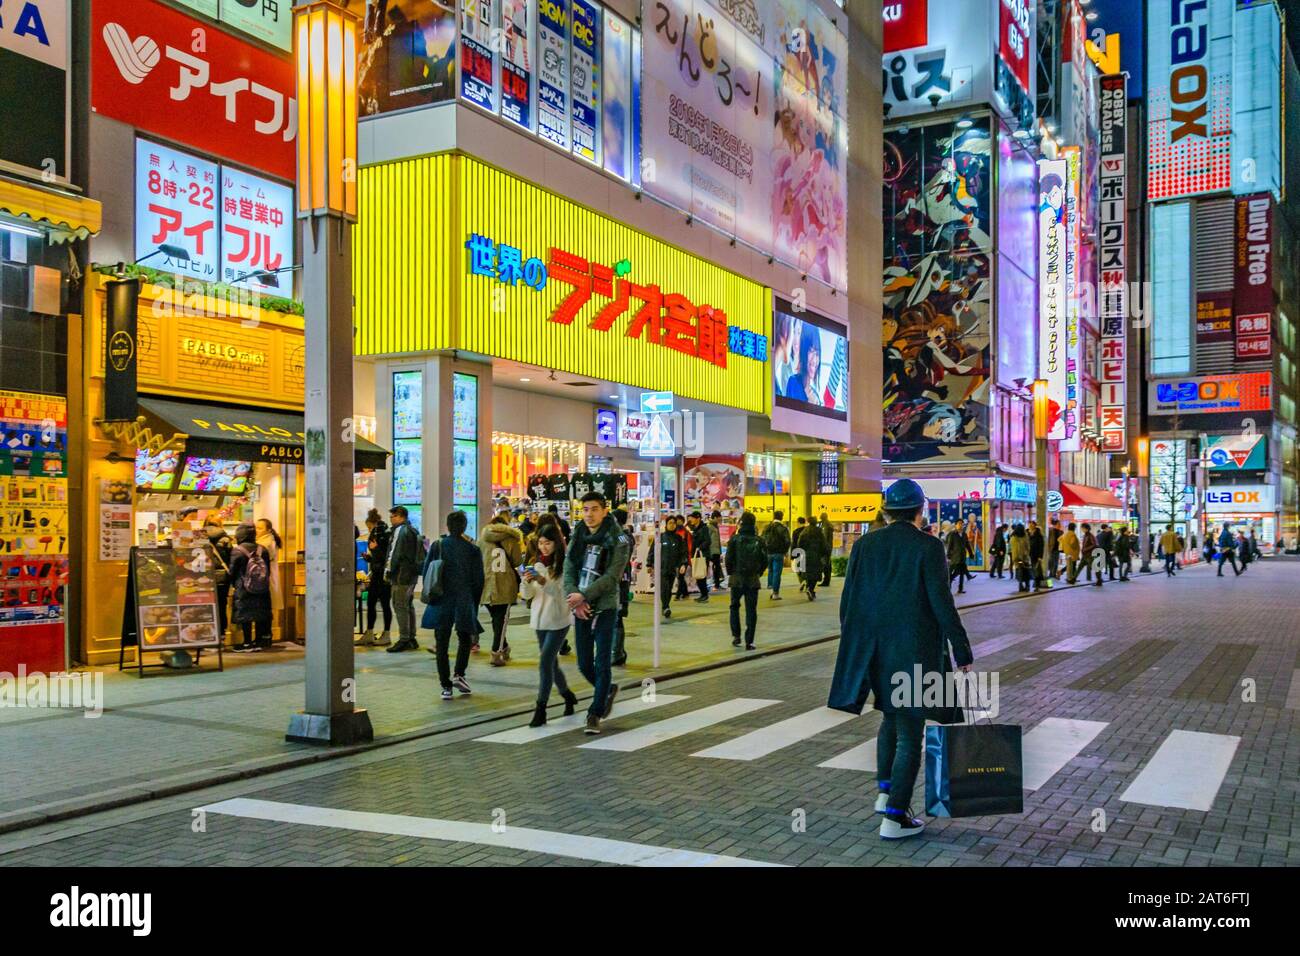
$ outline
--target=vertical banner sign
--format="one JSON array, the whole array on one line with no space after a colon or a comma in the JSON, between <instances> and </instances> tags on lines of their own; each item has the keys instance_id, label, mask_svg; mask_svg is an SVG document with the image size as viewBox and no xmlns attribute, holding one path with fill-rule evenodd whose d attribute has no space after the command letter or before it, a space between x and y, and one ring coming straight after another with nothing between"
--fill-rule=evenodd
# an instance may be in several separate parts
<instances>
[{"instance_id":1,"label":"vertical banner sign","mask_svg":"<svg viewBox=\"0 0 1300 956\"><path fill-rule=\"evenodd\" d=\"M1068 172L1065 215L1066 233L1066 298L1067 308L1066 331L1066 401L1063 413L1064 423L1064 434L1059 449L1066 452L1078 451L1081 447L1080 429L1083 416L1081 404L1083 371L1082 340L1080 333L1080 298L1081 206L1080 199L1081 149L1075 145L1062 149Z\"/></svg>"},{"instance_id":2,"label":"vertical banner sign","mask_svg":"<svg viewBox=\"0 0 1300 956\"><path fill-rule=\"evenodd\" d=\"M501 116L530 130L533 126L530 104L532 80L531 43L527 0L501 0L502 11L501 18Z\"/></svg>"},{"instance_id":3,"label":"vertical banner sign","mask_svg":"<svg viewBox=\"0 0 1300 956\"><path fill-rule=\"evenodd\" d=\"M1272 197L1268 192L1236 198L1235 211L1234 286L1234 330L1236 359L1246 360L1271 358L1271 318L1273 306L1271 236L1272 232Z\"/></svg>"},{"instance_id":4,"label":"vertical banner sign","mask_svg":"<svg viewBox=\"0 0 1300 956\"><path fill-rule=\"evenodd\" d=\"M562 0L539 0L538 21L538 70L538 132L545 139L566 150L570 148L568 107L569 63L567 35L568 12Z\"/></svg>"},{"instance_id":5,"label":"vertical banner sign","mask_svg":"<svg viewBox=\"0 0 1300 956\"><path fill-rule=\"evenodd\" d=\"M1000 0L999 33L998 55L1016 78L1022 90L1028 95L1030 90L1030 51L1033 40L1031 36L1032 21L1030 0Z\"/></svg>"},{"instance_id":6,"label":"vertical banner sign","mask_svg":"<svg viewBox=\"0 0 1300 956\"><path fill-rule=\"evenodd\" d=\"M1100 363L1099 373L1100 403L1100 427L1102 452L1123 452L1126 448L1126 375L1128 296L1127 273L1127 191L1126 187L1127 143L1127 74L1103 76L1100 80L1100 142L1098 232L1099 267Z\"/></svg>"},{"instance_id":7,"label":"vertical banner sign","mask_svg":"<svg viewBox=\"0 0 1300 956\"><path fill-rule=\"evenodd\" d=\"M1039 351L1038 376L1047 381L1049 406L1049 440L1065 439L1064 411L1067 401L1067 214L1068 164L1065 160L1039 160Z\"/></svg>"},{"instance_id":8,"label":"vertical banner sign","mask_svg":"<svg viewBox=\"0 0 1300 956\"><path fill-rule=\"evenodd\" d=\"M572 103L573 153L596 164L600 162L596 135L600 125L600 33L602 18L598 7L583 0L571 0L570 11L572 30Z\"/></svg>"},{"instance_id":9,"label":"vertical banner sign","mask_svg":"<svg viewBox=\"0 0 1300 956\"><path fill-rule=\"evenodd\" d=\"M106 289L106 303L107 315L104 400L104 420L134 422L138 415L137 392L137 317L139 286L139 278L109 280Z\"/></svg>"},{"instance_id":10,"label":"vertical banner sign","mask_svg":"<svg viewBox=\"0 0 1300 956\"><path fill-rule=\"evenodd\" d=\"M493 82L493 54L491 38L493 24L494 0L461 0L461 95L467 101L486 110L496 112Z\"/></svg>"}]
</instances>

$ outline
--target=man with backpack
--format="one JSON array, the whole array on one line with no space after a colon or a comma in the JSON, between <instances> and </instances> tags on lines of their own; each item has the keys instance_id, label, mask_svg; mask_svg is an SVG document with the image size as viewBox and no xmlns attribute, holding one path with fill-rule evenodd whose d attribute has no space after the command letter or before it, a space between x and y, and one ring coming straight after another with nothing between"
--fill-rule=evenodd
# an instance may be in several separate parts
<instances>
[{"instance_id":1,"label":"man with backpack","mask_svg":"<svg viewBox=\"0 0 1300 956\"><path fill-rule=\"evenodd\" d=\"M782 573L786 556L791 548L791 538L789 528L783 521L783 511L774 511L774 519L765 527L761 540L768 557L768 568L767 587L772 591L771 600L781 600L780 591Z\"/></svg>"},{"instance_id":2,"label":"man with backpack","mask_svg":"<svg viewBox=\"0 0 1300 956\"><path fill-rule=\"evenodd\" d=\"M756 627L757 602L763 570L768 566L768 552L756 532L756 518L751 512L747 511L742 514L737 532L730 540L726 551L725 562L731 591L730 610L730 623L734 647L741 644L740 605L743 598L745 608L744 642L746 650L753 650Z\"/></svg>"},{"instance_id":3,"label":"man with backpack","mask_svg":"<svg viewBox=\"0 0 1300 956\"><path fill-rule=\"evenodd\" d=\"M231 553L230 576L234 592L233 621L241 626L244 642L232 648L232 652L264 651L271 647L272 608L270 582L270 556L268 551L256 542L256 531L251 524L240 524L235 533L236 544Z\"/></svg>"},{"instance_id":4,"label":"man with backpack","mask_svg":"<svg viewBox=\"0 0 1300 956\"><path fill-rule=\"evenodd\" d=\"M477 617L485 586L485 573L481 553L476 543L467 537L468 517L464 511L454 510L448 514L446 521L447 532L428 551L422 569L424 609L423 626L435 634L434 652L441 690L441 699L447 701L453 699L453 688L465 695L472 693L466 675L471 650L482 627ZM456 632L458 644L454 671L450 667L449 648L452 630Z\"/></svg>"},{"instance_id":5,"label":"man with backpack","mask_svg":"<svg viewBox=\"0 0 1300 956\"><path fill-rule=\"evenodd\" d=\"M399 504L390 510L391 542L386 577L392 591L392 602L399 632L399 640L386 650L390 653L419 649L415 636L414 588L420 579L425 557L423 544L418 531L410 524L407 509Z\"/></svg>"}]
</instances>

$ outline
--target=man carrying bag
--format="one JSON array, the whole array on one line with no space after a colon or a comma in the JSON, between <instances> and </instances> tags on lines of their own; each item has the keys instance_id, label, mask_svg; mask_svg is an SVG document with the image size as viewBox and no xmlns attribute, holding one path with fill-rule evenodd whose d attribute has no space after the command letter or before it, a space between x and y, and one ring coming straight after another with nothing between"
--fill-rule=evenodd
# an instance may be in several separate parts
<instances>
[{"instance_id":1,"label":"man carrying bag","mask_svg":"<svg viewBox=\"0 0 1300 956\"><path fill-rule=\"evenodd\" d=\"M1023 813L1023 770L1021 728L1016 725L976 724L974 683L966 682L962 701L968 724L929 726L925 728L925 807L928 814L941 817L963 817Z\"/></svg>"},{"instance_id":2,"label":"man carrying bag","mask_svg":"<svg viewBox=\"0 0 1300 956\"><path fill-rule=\"evenodd\" d=\"M875 807L883 816L880 827L881 838L898 839L919 835L925 823L911 814L910 802L921 760L923 732L927 718L948 722L958 719L956 706L926 706L917 678L947 681L952 669L949 654L950 646L961 671L968 672L973 661L969 641L951 594L943 542L921 531L926 499L918 483L902 478L887 490L883 507L891 523L858 539L850 553L840 607L841 639L827 706L860 715L870 692L883 718L877 737L878 792Z\"/></svg>"}]
</instances>

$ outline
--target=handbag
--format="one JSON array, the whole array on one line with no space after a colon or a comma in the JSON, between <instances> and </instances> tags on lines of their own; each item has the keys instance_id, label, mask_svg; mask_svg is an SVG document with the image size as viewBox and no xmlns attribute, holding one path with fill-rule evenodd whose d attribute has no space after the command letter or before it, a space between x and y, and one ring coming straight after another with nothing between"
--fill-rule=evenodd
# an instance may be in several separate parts
<instances>
[{"instance_id":1,"label":"handbag","mask_svg":"<svg viewBox=\"0 0 1300 956\"><path fill-rule=\"evenodd\" d=\"M441 554L439 542L432 546L435 555L429 559L424 571L421 593L421 601L425 604L431 604L439 602L443 595L443 570L444 564Z\"/></svg>"},{"instance_id":2,"label":"handbag","mask_svg":"<svg viewBox=\"0 0 1300 956\"><path fill-rule=\"evenodd\" d=\"M212 551L220 565L220 569L214 573L214 579L217 587L222 587L230 584L230 572L228 564L222 559L219 549L213 545Z\"/></svg>"},{"instance_id":3,"label":"handbag","mask_svg":"<svg viewBox=\"0 0 1300 956\"><path fill-rule=\"evenodd\" d=\"M1023 814L1023 759L1021 726L1008 724L972 723L934 725L925 727L925 810L933 817L957 817Z\"/></svg>"},{"instance_id":4,"label":"handbag","mask_svg":"<svg viewBox=\"0 0 1300 956\"><path fill-rule=\"evenodd\" d=\"M708 561L700 550L697 550L692 558L691 567L692 577L697 580L707 577L708 571Z\"/></svg>"}]
</instances>

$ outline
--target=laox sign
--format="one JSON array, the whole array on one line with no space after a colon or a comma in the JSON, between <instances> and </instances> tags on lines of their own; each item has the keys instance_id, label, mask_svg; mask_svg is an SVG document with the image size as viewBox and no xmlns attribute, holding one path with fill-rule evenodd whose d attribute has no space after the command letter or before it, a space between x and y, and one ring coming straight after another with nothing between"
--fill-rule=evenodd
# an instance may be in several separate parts
<instances>
[{"instance_id":1,"label":"laox sign","mask_svg":"<svg viewBox=\"0 0 1300 956\"><path fill-rule=\"evenodd\" d=\"M1170 76L1170 98L1171 144L1190 136L1208 137L1206 115L1208 110L1209 82L1206 60L1208 53L1208 21L1207 0L1169 0L1171 8L1170 58L1174 68Z\"/></svg>"}]
</instances>

